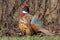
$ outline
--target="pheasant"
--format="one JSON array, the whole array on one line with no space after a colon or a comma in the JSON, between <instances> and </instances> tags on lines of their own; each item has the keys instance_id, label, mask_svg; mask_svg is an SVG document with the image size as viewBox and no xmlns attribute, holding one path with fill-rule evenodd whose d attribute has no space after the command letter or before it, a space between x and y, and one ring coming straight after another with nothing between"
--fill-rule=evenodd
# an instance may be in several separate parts
<instances>
[{"instance_id":1,"label":"pheasant","mask_svg":"<svg viewBox=\"0 0 60 40\"><path fill-rule=\"evenodd\" d=\"M24 12L23 10L21 14L20 12L19 24L19 27L22 32L27 35L31 35L34 34L35 31L35 33L42 32L46 34L49 33L47 34L51 35L51 33L45 29L42 28L43 22L38 20L37 16L36 15L34 16L30 15L29 12L29 7L25 5L24 6Z\"/></svg>"}]
</instances>

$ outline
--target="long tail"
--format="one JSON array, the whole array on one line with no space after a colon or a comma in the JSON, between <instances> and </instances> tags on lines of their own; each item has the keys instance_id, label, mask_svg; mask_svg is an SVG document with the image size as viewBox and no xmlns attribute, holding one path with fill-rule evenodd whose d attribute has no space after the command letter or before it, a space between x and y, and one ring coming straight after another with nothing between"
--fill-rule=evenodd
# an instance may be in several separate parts
<instances>
[{"instance_id":1,"label":"long tail","mask_svg":"<svg viewBox=\"0 0 60 40\"><path fill-rule=\"evenodd\" d=\"M41 28L40 31L47 35L52 36L56 34L53 34L47 30L43 28Z\"/></svg>"}]
</instances>

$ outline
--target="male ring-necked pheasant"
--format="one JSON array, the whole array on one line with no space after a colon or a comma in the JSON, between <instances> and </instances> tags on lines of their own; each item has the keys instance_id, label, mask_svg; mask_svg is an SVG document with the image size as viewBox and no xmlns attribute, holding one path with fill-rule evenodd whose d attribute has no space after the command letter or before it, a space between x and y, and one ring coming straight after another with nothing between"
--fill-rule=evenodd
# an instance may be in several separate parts
<instances>
[{"instance_id":1,"label":"male ring-necked pheasant","mask_svg":"<svg viewBox=\"0 0 60 40\"><path fill-rule=\"evenodd\" d=\"M24 11L23 9L22 13L20 13L19 23L19 27L21 31L25 33L27 35L31 35L35 33L33 32L37 33L41 31L42 32L46 34L50 35L52 34L48 31L42 28L39 29L38 27L40 26L41 22L37 20L39 19L36 18L36 16L33 16L29 14L29 7L25 5L24 6Z\"/></svg>"}]
</instances>

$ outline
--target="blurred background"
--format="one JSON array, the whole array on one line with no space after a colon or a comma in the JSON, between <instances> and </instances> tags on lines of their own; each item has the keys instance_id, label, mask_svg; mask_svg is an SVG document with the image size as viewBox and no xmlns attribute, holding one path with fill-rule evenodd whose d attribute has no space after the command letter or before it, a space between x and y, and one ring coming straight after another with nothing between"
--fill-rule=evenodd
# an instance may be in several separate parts
<instances>
[{"instance_id":1,"label":"blurred background","mask_svg":"<svg viewBox=\"0 0 60 40\"><path fill-rule=\"evenodd\" d=\"M21 34L20 35L21 32L18 26L19 16L19 14L22 10L21 4L22 6L26 1L26 3L29 7L30 11L29 13L32 15L35 15L37 13L39 17L39 19L43 21L44 27L46 29L53 33L58 34L60 35L60 0L0 0L0 36L20 36Z\"/></svg>"}]
</instances>

